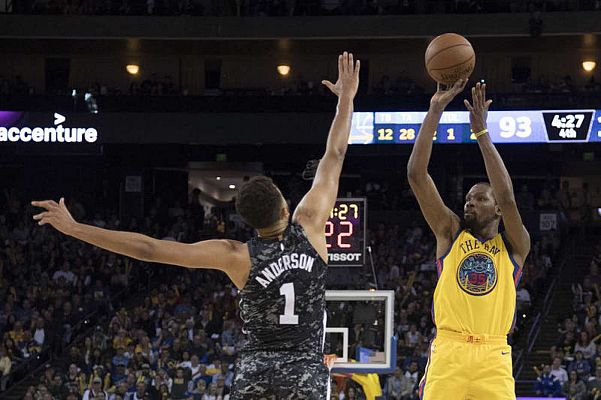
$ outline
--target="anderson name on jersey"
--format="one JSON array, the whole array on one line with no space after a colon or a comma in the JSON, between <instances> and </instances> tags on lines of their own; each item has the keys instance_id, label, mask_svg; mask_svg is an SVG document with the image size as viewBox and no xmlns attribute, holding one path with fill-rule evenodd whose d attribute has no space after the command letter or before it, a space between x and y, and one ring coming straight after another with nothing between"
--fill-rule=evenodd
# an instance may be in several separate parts
<instances>
[{"instance_id":1,"label":"anderson name on jersey","mask_svg":"<svg viewBox=\"0 0 601 400\"><path fill-rule=\"evenodd\" d=\"M299 269L299 268L308 272L312 272L313 265L315 261L315 257L308 256L305 254L292 253L291 255L286 254L279 258L274 262L270 263L268 267L263 269L259 274L263 276L256 276L255 279L265 288L284 272L293 269Z\"/></svg>"}]
</instances>

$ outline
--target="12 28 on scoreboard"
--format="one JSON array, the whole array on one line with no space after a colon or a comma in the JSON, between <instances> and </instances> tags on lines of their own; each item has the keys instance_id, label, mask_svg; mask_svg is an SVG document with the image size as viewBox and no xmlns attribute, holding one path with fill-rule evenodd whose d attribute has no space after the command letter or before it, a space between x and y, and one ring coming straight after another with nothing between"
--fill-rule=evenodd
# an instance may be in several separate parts
<instances>
[{"instance_id":1,"label":"12 28 on scoreboard","mask_svg":"<svg viewBox=\"0 0 601 400\"><path fill-rule=\"evenodd\" d=\"M363 266L365 261L366 209L366 199L362 198L341 198L337 199L326 225L325 230L328 253L328 265L333 266Z\"/></svg>"}]
</instances>

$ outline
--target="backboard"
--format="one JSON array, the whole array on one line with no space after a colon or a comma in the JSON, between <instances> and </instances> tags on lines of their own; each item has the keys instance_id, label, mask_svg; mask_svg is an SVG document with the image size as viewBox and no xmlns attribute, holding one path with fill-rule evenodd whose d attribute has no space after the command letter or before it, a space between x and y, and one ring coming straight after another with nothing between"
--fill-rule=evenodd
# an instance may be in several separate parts
<instances>
[{"instance_id":1,"label":"backboard","mask_svg":"<svg viewBox=\"0 0 601 400\"><path fill-rule=\"evenodd\" d=\"M396 365L396 339L394 335L394 291L354 290L328 290L326 294L328 317L326 332L325 353L338 355L331 372L338 373L369 373L373 372L382 373L388 373L393 372Z\"/></svg>"}]
</instances>

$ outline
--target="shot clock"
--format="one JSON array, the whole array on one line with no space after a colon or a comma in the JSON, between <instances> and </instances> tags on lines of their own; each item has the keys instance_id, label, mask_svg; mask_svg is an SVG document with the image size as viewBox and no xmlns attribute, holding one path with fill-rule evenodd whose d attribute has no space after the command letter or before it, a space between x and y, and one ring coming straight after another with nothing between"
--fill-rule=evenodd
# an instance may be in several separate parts
<instances>
[{"instance_id":1,"label":"shot clock","mask_svg":"<svg viewBox=\"0 0 601 400\"><path fill-rule=\"evenodd\" d=\"M597 142L601 141L601 110L527 110L521 111L489 111L487 123L490 136L494 143L544 143ZM422 112L359 112L354 114L349 144L414 144L426 113ZM470 130L469 113L465 110L444 112L437 130L433 135L434 143L450 144L475 143L476 139Z\"/></svg>"},{"instance_id":2,"label":"shot clock","mask_svg":"<svg viewBox=\"0 0 601 400\"><path fill-rule=\"evenodd\" d=\"M366 207L366 198L341 198L337 199L326 225L326 240L328 252L328 266L363 266L365 261Z\"/></svg>"}]
</instances>

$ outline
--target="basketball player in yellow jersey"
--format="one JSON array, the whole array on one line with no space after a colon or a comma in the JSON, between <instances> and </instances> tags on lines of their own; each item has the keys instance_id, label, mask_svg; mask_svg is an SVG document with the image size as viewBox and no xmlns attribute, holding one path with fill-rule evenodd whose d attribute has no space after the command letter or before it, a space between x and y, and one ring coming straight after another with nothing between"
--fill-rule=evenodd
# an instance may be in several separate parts
<instances>
[{"instance_id":1,"label":"basketball player in yellow jersey","mask_svg":"<svg viewBox=\"0 0 601 400\"><path fill-rule=\"evenodd\" d=\"M434 294L432 315L437 329L437 335L431 345L429 362L420 386L420 400L498 400L515 399L514 380L512 376L511 348L507 344L507 335L512 329L515 319L516 287L521 275L522 267L530 249L530 239L517 208L510 177L500 156L490 139L486 127L486 117L491 101L486 99L485 86L478 83L472 90L472 103L464 101L470 113L471 130L475 133L484 161L490 183L478 183L470 189L465 200L463 221L445 205L427 170L432 148L433 137L444 109L454 97L462 91L466 84L466 80L458 82L447 90L438 90L431 100L430 108L422 125L408 164L408 178L426 220L437 239L437 263L439 278ZM498 232L501 219L505 228L503 233Z\"/></svg>"}]
</instances>

